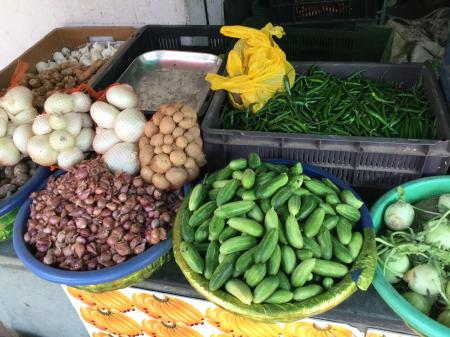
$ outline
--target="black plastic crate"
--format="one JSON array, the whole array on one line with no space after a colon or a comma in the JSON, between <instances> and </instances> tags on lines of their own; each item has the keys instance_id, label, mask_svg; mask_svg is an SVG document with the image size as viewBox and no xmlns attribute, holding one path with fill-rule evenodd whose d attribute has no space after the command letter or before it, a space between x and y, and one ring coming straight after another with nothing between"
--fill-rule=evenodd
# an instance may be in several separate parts
<instances>
[{"instance_id":1,"label":"black plastic crate","mask_svg":"<svg viewBox=\"0 0 450 337\"><path fill-rule=\"evenodd\" d=\"M364 187L390 188L406 181L429 175L445 174L450 164L450 117L435 76L430 66L423 64L406 64L402 65L366 63L292 63L297 71L304 73L314 64L327 72L348 76L363 69L365 77L400 83L409 88L421 78L432 110L437 120L439 140L429 140L363 137L353 137L326 135L295 134L220 129L220 114L225 105L226 93L220 90L215 93L201 127L209 169L213 170L224 165L231 159L244 156L251 152L257 152L264 158L292 159L318 166L355 186Z\"/></svg>"}]
</instances>

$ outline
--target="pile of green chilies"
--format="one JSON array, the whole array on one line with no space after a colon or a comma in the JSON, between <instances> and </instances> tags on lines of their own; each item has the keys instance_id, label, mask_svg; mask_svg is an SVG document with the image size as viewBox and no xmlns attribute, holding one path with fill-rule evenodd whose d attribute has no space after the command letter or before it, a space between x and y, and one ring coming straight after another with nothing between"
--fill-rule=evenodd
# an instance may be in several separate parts
<instances>
[{"instance_id":1,"label":"pile of green chilies","mask_svg":"<svg viewBox=\"0 0 450 337\"><path fill-rule=\"evenodd\" d=\"M401 138L430 139L436 139L436 121L426 97L420 81L410 88L403 88L398 84L370 80L364 77L361 71L345 78L325 72L313 66L307 75L298 75L293 86L290 90L285 76L285 91L276 93L258 113L252 113L250 108L243 110L234 109L227 106L221 113L221 121L223 129L234 129L250 131L256 131L354 136L389 137Z\"/></svg>"}]
</instances>

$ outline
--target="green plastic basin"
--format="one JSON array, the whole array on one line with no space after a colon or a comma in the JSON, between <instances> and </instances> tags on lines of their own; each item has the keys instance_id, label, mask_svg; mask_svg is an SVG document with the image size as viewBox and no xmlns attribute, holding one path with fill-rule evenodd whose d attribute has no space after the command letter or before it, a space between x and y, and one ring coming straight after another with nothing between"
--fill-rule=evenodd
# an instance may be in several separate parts
<instances>
[{"instance_id":1,"label":"green plastic basin","mask_svg":"<svg viewBox=\"0 0 450 337\"><path fill-rule=\"evenodd\" d=\"M384 277L380 264L378 264L376 270L373 284L379 294L384 300L405 322L409 326L424 336L433 337L450 337L450 329L425 315L408 303L400 294ZM416 180L400 185L405 191L406 201L413 203L445 193L450 193L450 176L436 176ZM371 213L375 231L377 232L384 227L383 215L386 207L400 198L396 189L392 189L381 197L371 208Z\"/></svg>"}]
</instances>

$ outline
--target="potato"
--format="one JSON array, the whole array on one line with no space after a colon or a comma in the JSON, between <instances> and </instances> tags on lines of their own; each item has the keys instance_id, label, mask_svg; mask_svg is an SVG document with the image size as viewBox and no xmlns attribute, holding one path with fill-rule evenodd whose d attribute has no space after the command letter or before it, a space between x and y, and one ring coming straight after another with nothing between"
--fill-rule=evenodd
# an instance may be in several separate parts
<instances>
[{"instance_id":1,"label":"potato","mask_svg":"<svg viewBox=\"0 0 450 337\"><path fill-rule=\"evenodd\" d=\"M154 173L149 166L143 166L141 169L140 174L144 181L150 184L151 182L152 184L152 178L154 174Z\"/></svg>"},{"instance_id":2,"label":"potato","mask_svg":"<svg viewBox=\"0 0 450 337\"><path fill-rule=\"evenodd\" d=\"M168 116L165 116L161 121L159 126L160 130L161 133L166 134L171 134L174 129L175 129L176 125L172 118Z\"/></svg>"},{"instance_id":3,"label":"potato","mask_svg":"<svg viewBox=\"0 0 450 337\"><path fill-rule=\"evenodd\" d=\"M192 181L198 177L200 169L196 166L194 166L194 167L186 169L188 176L188 181Z\"/></svg>"},{"instance_id":4,"label":"potato","mask_svg":"<svg viewBox=\"0 0 450 337\"><path fill-rule=\"evenodd\" d=\"M182 120L183 120L184 117L182 112L179 111L177 112L173 115L173 118L174 122L178 123Z\"/></svg>"},{"instance_id":5,"label":"potato","mask_svg":"<svg viewBox=\"0 0 450 337\"><path fill-rule=\"evenodd\" d=\"M164 153L160 153L162 154L158 154L152 158L150 165L151 169L156 173L164 173L171 168L172 164L170 160L168 155Z\"/></svg>"},{"instance_id":6,"label":"potato","mask_svg":"<svg viewBox=\"0 0 450 337\"><path fill-rule=\"evenodd\" d=\"M185 162L187 157L185 153L184 152L179 150L174 150L176 151L171 152L169 158L170 156L170 161L176 166L180 166L184 165Z\"/></svg>"},{"instance_id":7,"label":"potato","mask_svg":"<svg viewBox=\"0 0 450 337\"><path fill-rule=\"evenodd\" d=\"M201 148L203 145L203 143L202 138L198 137L194 139L193 142L193 143L198 144Z\"/></svg>"},{"instance_id":8,"label":"potato","mask_svg":"<svg viewBox=\"0 0 450 337\"><path fill-rule=\"evenodd\" d=\"M156 187L160 189L169 189L170 187L170 183L163 174L154 174L152 177L152 184Z\"/></svg>"},{"instance_id":9,"label":"potato","mask_svg":"<svg viewBox=\"0 0 450 337\"><path fill-rule=\"evenodd\" d=\"M194 126L187 131L190 134L195 138L200 137L201 134L200 129L198 125L196 125Z\"/></svg>"},{"instance_id":10,"label":"potato","mask_svg":"<svg viewBox=\"0 0 450 337\"><path fill-rule=\"evenodd\" d=\"M198 144L194 143L189 143L191 144L188 144L185 150L188 155L196 160L203 155L202 148Z\"/></svg>"},{"instance_id":11,"label":"potato","mask_svg":"<svg viewBox=\"0 0 450 337\"><path fill-rule=\"evenodd\" d=\"M154 113L151 120L152 120L155 125L159 126L161 121L165 116L161 112L157 112L155 113Z\"/></svg>"},{"instance_id":12,"label":"potato","mask_svg":"<svg viewBox=\"0 0 450 337\"><path fill-rule=\"evenodd\" d=\"M165 175L165 176L174 188L179 188L184 185L188 178L188 174L186 170L182 168L175 168L173 167L167 171Z\"/></svg>"},{"instance_id":13,"label":"potato","mask_svg":"<svg viewBox=\"0 0 450 337\"><path fill-rule=\"evenodd\" d=\"M162 113L162 114L166 114L167 110L167 109L169 106L169 104L162 104L162 105L158 107L158 111Z\"/></svg>"},{"instance_id":14,"label":"potato","mask_svg":"<svg viewBox=\"0 0 450 337\"><path fill-rule=\"evenodd\" d=\"M185 117L186 118L197 119L197 114L195 110L190 106L188 105L184 105L181 109L181 111Z\"/></svg>"},{"instance_id":15,"label":"potato","mask_svg":"<svg viewBox=\"0 0 450 337\"><path fill-rule=\"evenodd\" d=\"M145 125L144 132L146 136L150 138L154 135L158 133L158 128L152 120L149 120Z\"/></svg>"},{"instance_id":16,"label":"potato","mask_svg":"<svg viewBox=\"0 0 450 337\"><path fill-rule=\"evenodd\" d=\"M145 145L144 147L140 148L139 153L139 158L141 165L142 166L149 165L154 155L154 150L153 146L149 145Z\"/></svg>"},{"instance_id":17,"label":"potato","mask_svg":"<svg viewBox=\"0 0 450 337\"><path fill-rule=\"evenodd\" d=\"M176 139L175 144L179 147L184 149L188 144L188 141L185 136L181 136Z\"/></svg>"},{"instance_id":18,"label":"potato","mask_svg":"<svg viewBox=\"0 0 450 337\"><path fill-rule=\"evenodd\" d=\"M165 135L163 139L164 144L168 144L169 145L173 144L174 140L173 136L171 135Z\"/></svg>"},{"instance_id":19,"label":"potato","mask_svg":"<svg viewBox=\"0 0 450 337\"><path fill-rule=\"evenodd\" d=\"M181 128L186 129L186 130L191 128L196 125L196 120L189 118L184 118L183 120L178 123L178 124Z\"/></svg>"},{"instance_id":20,"label":"potato","mask_svg":"<svg viewBox=\"0 0 450 337\"><path fill-rule=\"evenodd\" d=\"M185 162L184 165L185 168L193 168L197 166L197 165L194 159L190 157L187 157Z\"/></svg>"},{"instance_id":21,"label":"potato","mask_svg":"<svg viewBox=\"0 0 450 337\"><path fill-rule=\"evenodd\" d=\"M168 105L166 109L165 114L168 116L173 116L178 110L178 108L176 106L172 104L173 105Z\"/></svg>"},{"instance_id":22,"label":"potato","mask_svg":"<svg viewBox=\"0 0 450 337\"><path fill-rule=\"evenodd\" d=\"M184 129L180 128L182 127L177 127L173 130L172 135L175 139L176 138L183 135L184 133Z\"/></svg>"},{"instance_id":23,"label":"potato","mask_svg":"<svg viewBox=\"0 0 450 337\"><path fill-rule=\"evenodd\" d=\"M199 157L195 158L194 159L198 167L201 167L206 164L205 154L204 156L203 152Z\"/></svg>"},{"instance_id":24,"label":"potato","mask_svg":"<svg viewBox=\"0 0 450 337\"><path fill-rule=\"evenodd\" d=\"M153 135L151 139L150 138L150 143L151 145L156 147L157 146L162 146L164 143L163 138L164 140L164 135L160 133L156 133L158 134Z\"/></svg>"},{"instance_id":25,"label":"potato","mask_svg":"<svg viewBox=\"0 0 450 337\"><path fill-rule=\"evenodd\" d=\"M163 152L164 153L169 154L173 151L173 147L171 145L165 144L161 147Z\"/></svg>"},{"instance_id":26,"label":"potato","mask_svg":"<svg viewBox=\"0 0 450 337\"><path fill-rule=\"evenodd\" d=\"M154 154L157 155L155 154L159 154L163 153L162 148L161 146L157 146L155 147L154 148Z\"/></svg>"},{"instance_id":27,"label":"potato","mask_svg":"<svg viewBox=\"0 0 450 337\"><path fill-rule=\"evenodd\" d=\"M144 136L142 136L139 141L139 147L140 149L144 147L145 145L149 145L150 143L150 139Z\"/></svg>"},{"instance_id":28,"label":"potato","mask_svg":"<svg viewBox=\"0 0 450 337\"><path fill-rule=\"evenodd\" d=\"M193 135L187 132L184 135L184 136L187 140L189 144L190 143L194 141L195 137L193 137Z\"/></svg>"}]
</instances>

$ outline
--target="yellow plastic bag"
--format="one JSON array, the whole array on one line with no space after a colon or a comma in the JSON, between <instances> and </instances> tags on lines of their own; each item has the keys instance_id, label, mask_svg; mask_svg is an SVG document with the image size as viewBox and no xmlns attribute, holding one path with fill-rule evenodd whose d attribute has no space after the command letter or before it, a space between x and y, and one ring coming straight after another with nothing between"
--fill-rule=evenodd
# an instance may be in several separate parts
<instances>
[{"instance_id":1,"label":"yellow plastic bag","mask_svg":"<svg viewBox=\"0 0 450 337\"><path fill-rule=\"evenodd\" d=\"M260 30L242 26L223 26L220 31L223 35L239 39L228 55L227 68L228 76L226 77L210 73L206 75L206 80L210 82L213 90L224 89L228 91L231 102L235 107L242 109L251 106L253 112L259 111L275 93L280 90L284 90L284 76L287 75L290 87L293 86L295 79L295 71L290 63L286 59L286 55L273 40L272 36L280 38L285 34L283 28L279 26L274 26L269 22L265 27Z\"/></svg>"}]
</instances>

